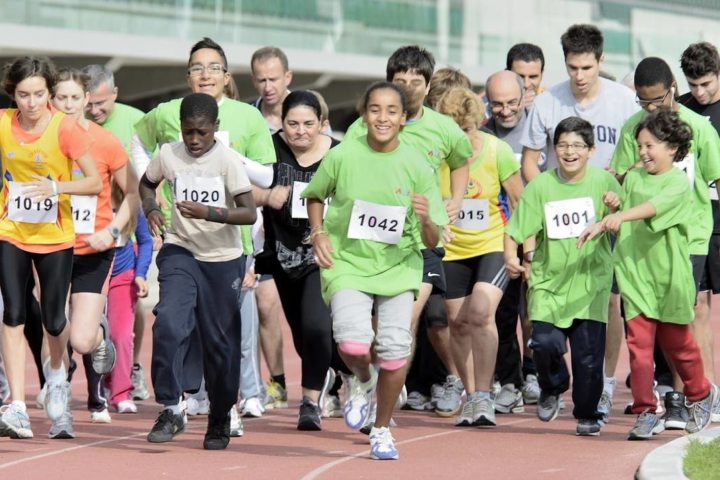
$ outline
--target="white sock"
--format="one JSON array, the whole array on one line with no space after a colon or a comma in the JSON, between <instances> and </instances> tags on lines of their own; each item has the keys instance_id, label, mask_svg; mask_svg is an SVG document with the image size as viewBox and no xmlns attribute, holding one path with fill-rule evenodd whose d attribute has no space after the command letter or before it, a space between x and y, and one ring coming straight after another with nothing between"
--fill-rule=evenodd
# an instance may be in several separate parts
<instances>
[{"instance_id":1,"label":"white sock","mask_svg":"<svg viewBox=\"0 0 720 480\"><path fill-rule=\"evenodd\" d=\"M603 391L612 397L613 396L616 385L616 379L613 377L604 377L604 380Z\"/></svg>"},{"instance_id":2,"label":"white sock","mask_svg":"<svg viewBox=\"0 0 720 480\"><path fill-rule=\"evenodd\" d=\"M25 402L21 401L12 401L12 404L17 406L18 408L24 412L26 412L26 406Z\"/></svg>"},{"instance_id":3,"label":"white sock","mask_svg":"<svg viewBox=\"0 0 720 480\"><path fill-rule=\"evenodd\" d=\"M47 368L46 379L47 383L55 385L65 382L67 378L67 373L64 367L64 364L61 364L61 367L57 369L53 368L50 364Z\"/></svg>"},{"instance_id":4,"label":"white sock","mask_svg":"<svg viewBox=\"0 0 720 480\"><path fill-rule=\"evenodd\" d=\"M180 415L181 413L181 406L180 404L176 404L176 405L165 406L165 409L172 411L173 414L176 415Z\"/></svg>"}]
</instances>

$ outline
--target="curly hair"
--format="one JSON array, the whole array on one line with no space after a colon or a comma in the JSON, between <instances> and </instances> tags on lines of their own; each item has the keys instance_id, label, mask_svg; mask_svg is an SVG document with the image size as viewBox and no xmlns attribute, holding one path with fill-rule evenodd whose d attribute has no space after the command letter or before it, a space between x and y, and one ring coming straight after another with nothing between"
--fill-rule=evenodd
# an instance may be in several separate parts
<instances>
[{"instance_id":1,"label":"curly hair","mask_svg":"<svg viewBox=\"0 0 720 480\"><path fill-rule=\"evenodd\" d=\"M462 125L468 122L473 122L480 126L484 117L484 109L476 94L471 89L460 87L454 87L447 91L440 99L437 104L437 111L451 117L458 125Z\"/></svg>"},{"instance_id":2,"label":"curly hair","mask_svg":"<svg viewBox=\"0 0 720 480\"><path fill-rule=\"evenodd\" d=\"M639 134L642 130L646 130L660 141L665 143L669 146L677 149L672 162L678 162L683 160L688 153L693 136L693 132L689 125L680 119L679 115L668 108L659 108L643 119L635 128L635 135L636 141Z\"/></svg>"}]
</instances>

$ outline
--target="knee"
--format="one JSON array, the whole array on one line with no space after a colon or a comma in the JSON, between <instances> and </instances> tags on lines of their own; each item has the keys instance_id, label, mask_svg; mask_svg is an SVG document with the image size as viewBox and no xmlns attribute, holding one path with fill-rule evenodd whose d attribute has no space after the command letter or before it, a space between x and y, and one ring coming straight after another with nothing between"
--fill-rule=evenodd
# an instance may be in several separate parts
<instances>
[{"instance_id":1,"label":"knee","mask_svg":"<svg viewBox=\"0 0 720 480\"><path fill-rule=\"evenodd\" d=\"M337 345L339 351L343 354L352 357L361 357L369 354L371 345L368 343L349 341L340 341Z\"/></svg>"},{"instance_id":2,"label":"knee","mask_svg":"<svg viewBox=\"0 0 720 480\"><path fill-rule=\"evenodd\" d=\"M74 351L80 354L86 354L90 353L94 350L97 345L97 335L95 334L81 333L83 334L71 334L70 342L72 347Z\"/></svg>"},{"instance_id":3,"label":"knee","mask_svg":"<svg viewBox=\"0 0 720 480\"><path fill-rule=\"evenodd\" d=\"M62 334L66 327L67 323L67 320L63 313L61 317L54 319L50 319L50 321L46 322L44 326L45 329L50 336L56 337Z\"/></svg>"},{"instance_id":4,"label":"knee","mask_svg":"<svg viewBox=\"0 0 720 480\"><path fill-rule=\"evenodd\" d=\"M564 350L563 345L559 343L552 333L541 333L534 331L531 338L530 346L534 353L543 354L563 354Z\"/></svg>"}]
</instances>

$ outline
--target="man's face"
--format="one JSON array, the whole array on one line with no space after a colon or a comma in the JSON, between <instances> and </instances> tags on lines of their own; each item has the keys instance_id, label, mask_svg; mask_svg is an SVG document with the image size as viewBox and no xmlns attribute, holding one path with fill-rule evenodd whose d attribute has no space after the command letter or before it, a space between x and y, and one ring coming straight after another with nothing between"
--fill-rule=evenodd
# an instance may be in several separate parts
<instances>
[{"instance_id":1,"label":"man's face","mask_svg":"<svg viewBox=\"0 0 720 480\"><path fill-rule=\"evenodd\" d=\"M85 109L85 114L87 118L101 125L105 123L113 111L118 91L117 87L110 89L107 82L102 82L89 96L89 102Z\"/></svg>"},{"instance_id":2,"label":"man's face","mask_svg":"<svg viewBox=\"0 0 720 480\"><path fill-rule=\"evenodd\" d=\"M511 129L518 125L522 117L523 102L522 101L522 94L518 82L513 78L503 78L492 81L486 93L488 98L493 117L496 123L507 129Z\"/></svg>"},{"instance_id":3,"label":"man's face","mask_svg":"<svg viewBox=\"0 0 720 480\"><path fill-rule=\"evenodd\" d=\"M408 106L407 111L408 118L414 117L422 107L425 98L429 90L429 86L426 81L423 75L415 71L408 71L395 73L391 82L401 87L405 92Z\"/></svg>"},{"instance_id":4,"label":"man's face","mask_svg":"<svg viewBox=\"0 0 720 480\"><path fill-rule=\"evenodd\" d=\"M720 73L710 73L695 79L686 78L692 95L700 105L707 105L720 101Z\"/></svg>"},{"instance_id":5,"label":"man's face","mask_svg":"<svg viewBox=\"0 0 720 480\"><path fill-rule=\"evenodd\" d=\"M674 90L672 87L668 89L661 83L659 83L654 85L641 87L636 87L637 102L639 106L649 113L651 113L661 107L672 108Z\"/></svg>"},{"instance_id":6,"label":"man's face","mask_svg":"<svg viewBox=\"0 0 720 480\"><path fill-rule=\"evenodd\" d=\"M292 72L284 70L282 63L278 57L271 57L266 59L254 62L252 66L252 81L254 86L258 93L262 98L262 102L270 106L274 106L282 102L287 94L288 88L292 80Z\"/></svg>"},{"instance_id":7,"label":"man's face","mask_svg":"<svg viewBox=\"0 0 720 480\"><path fill-rule=\"evenodd\" d=\"M217 101L221 100L224 94L225 86L229 83L230 77L221 55L216 50L209 48L203 48L194 52L190 59L187 78L189 86L194 93L204 93L213 96Z\"/></svg>"},{"instance_id":8,"label":"man's face","mask_svg":"<svg viewBox=\"0 0 720 480\"><path fill-rule=\"evenodd\" d=\"M569 76L573 93L577 94L584 95L591 91L598 82L599 74L604 59L601 55L600 61L596 59L594 53L569 53L565 59L566 69Z\"/></svg>"},{"instance_id":9,"label":"man's face","mask_svg":"<svg viewBox=\"0 0 720 480\"><path fill-rule=\"evenodd\" d=\"M530 104L539 90L542 80L543 73L541 61L539 60L528 62L520 60L512 61L511 71L522 77L524 84L524 94L526 102Z\"/></svg>"}]
</instances>

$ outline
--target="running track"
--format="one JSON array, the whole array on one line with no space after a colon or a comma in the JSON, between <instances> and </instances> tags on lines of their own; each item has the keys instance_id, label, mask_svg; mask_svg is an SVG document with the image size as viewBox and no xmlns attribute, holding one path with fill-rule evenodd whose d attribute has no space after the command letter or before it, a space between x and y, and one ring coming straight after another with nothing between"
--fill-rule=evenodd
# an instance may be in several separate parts
<instances>
[{"instance_id":1,"label":"running track","mask_svg":"<svg viewBox=\"0 0 720 480\"><path fill-rule=\"evenodd\" d=\"M574 436L575 422L571 415L571 397L566 394L567 409L552 423L542 423L536 418L534 405L521 414L499 415L496 429L455 428L449 419L442 419L429 413L398 411L394 417L398 424L393 430L401 455L400 461L369 461L367 437L346 428L342 419L323 419L323 432L298 432L295 428L300 395L299 380L299 360L292 349L289 331L285 325L285 366L291 403L291 409L271 411L259 419L244 419L245 437L232 439L227 451L204 451L201 446L207 417L191 417L185 432L166 444L150 444L145 439L159 409L151 400L140 402L137 415L114 415L112 425L91 424L85 406L85 382L81 364L74 377L72 407L77 438L72 440L49 440L46 435L50 424L44 413L33 406L38 387L34 365L28 364L28 406L35 436L32 440L0 439L0 478L30 480L38 479L111 480L174 478L208 479L251 478L261 479L452 478L456 480L477 478L538 479L630 479L645 455L655 447L680 436L682 432L666 432L648 442L628 442L625 437L635 418L621 413L630 396L627 388L619 383L610 424L605 427L599 437L581 438ZM713 318L716 335L716 352L720 353L720 297L715 296ZM150 355L150 329L148 324L143 362L149 377ZM624 345L617 378L624 379L628 370L626 349ZM720 361L715 367L720 373Z\"/></svg>"}]
</instances>

